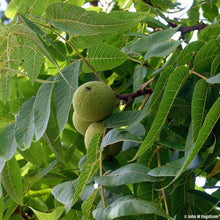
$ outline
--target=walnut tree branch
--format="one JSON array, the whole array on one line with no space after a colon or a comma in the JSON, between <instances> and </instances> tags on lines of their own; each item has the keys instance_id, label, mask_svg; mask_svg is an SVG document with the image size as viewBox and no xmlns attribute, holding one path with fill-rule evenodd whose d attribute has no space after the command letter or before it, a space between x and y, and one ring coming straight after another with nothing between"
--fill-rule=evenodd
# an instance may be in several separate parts
<instances>
[{"instance_id":1,"label":"walnut tree branch","mask_svg":"<svg viewBox=\"0 0 220 220\"><path fill-rule=\"evenodd\" d=\"M141 88L135 91L136 92L125 94L121 94L123 95L116 94L116 98L123 101L123 104L125 104L131 101L135 98L140 96L148 94L152 94L152 92L153 92L151 88L145 88L143 89Z\"/></svg>"},{"instance_id":2,"label":"walnut tree branch","mask_svg":"<svg viewBox=\"0 0 220 220\"><path fill-rule=\"evenodd\" d=\"M196 25L188 26L182 26L177 30L181 32L181 38L185 37L184 36L184 34L188 33L195 30L201 30L203 29L208 25L204 24L194 24ZM173 28L177 27L179 25L175 24L177 23L171 22L168 21L169 26Z\"/></svg>"},{"instance_id":3,"label":"walnut tree branch","mask_svg":"<svg viewBox=\"0 0 220 220\"><path fill-rule=\"evenodd\" d=\"M195 30L202 30L203 29L208 25L204 24L196 24L192 26L183 26L179 28L179 30L181 33L181 37L185 36L183 35L185 34Z\"/></svg>"}]
</instances>

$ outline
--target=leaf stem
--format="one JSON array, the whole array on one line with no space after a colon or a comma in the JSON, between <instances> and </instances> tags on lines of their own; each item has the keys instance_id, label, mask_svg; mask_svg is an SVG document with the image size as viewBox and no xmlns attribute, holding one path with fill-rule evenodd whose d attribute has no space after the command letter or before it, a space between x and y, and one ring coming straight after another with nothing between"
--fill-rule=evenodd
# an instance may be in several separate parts
<instances>
[{"instance_id":1,"label":"leaf stem","mask_svg":"<svg viewBox=\"0 0 220 220\"><path fill-rule=\"evenodd\" d=\"M147 94L142 104L139 109L139 110L143 110L144 107L150 96L150 94Z\"/></svg>"},{"instance_id":2,"label":"leaf stem","mask_svg":"<svg viewBox=\"0 0 220 220\"><path fill-rule=\"evenodd\" d=\"M169 212L167 202L164 188L163 183L164 182L161 182L162 192L164 203L165 209L168 216L169 214ZM157 157L158 167L162 166L161 165L161 159L159 150L160 148L161 147L157 146Z\"/></svg>"},{"instance_id":3,"label":"leaf stem","mask_svg":"<svg viewBox=\"0 0 220 220\"><path fill-rule=\"evenodd\" d=\"M129 57L129 59L142 65L143 65L142 61L139 60L132 57Z\"/></svg>"},{"instance_id":4,"label":"leaf stem","mask_svg":"<svg viewBox=\"0 0 220 220\"><path fill-rule=\"evenodd\" d=\"M102 149L100 152L99 162L100 176L100 178L103 174L102 169ZM103 185L100 186L101 191L101 195L104 209L106 206L105 197L104 196L104 192ZM103 134L102 139L103 139L106 133L106 129L105 128Z\"/></svg>"},{"instance_id":5,"label":"leaf stem","mask_svg":"<svg viewBox=\"0 0 220 220\"><path fill-rule=\"evenodd\" d=\"M192 70L190 70L190 73L196 75L205 80L206 80L208 79L204 76Z\"/></svg>"}]
</instances>

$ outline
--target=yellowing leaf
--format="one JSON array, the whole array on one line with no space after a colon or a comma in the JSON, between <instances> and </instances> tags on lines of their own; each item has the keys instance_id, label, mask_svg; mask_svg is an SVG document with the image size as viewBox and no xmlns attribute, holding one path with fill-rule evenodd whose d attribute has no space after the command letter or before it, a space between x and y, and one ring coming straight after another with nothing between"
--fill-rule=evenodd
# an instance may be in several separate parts
<instances>
[{"instance_id":1,"label":"yellowing leaf","mask_svg":"<svg viewBox=\"0 0 220 220\"><path fill-rule=\"evenodd\" d=\"M220 161L219 159L212 171L208 174L207 178L208 178L220 173Z\"/></svg>"}]
</instances>

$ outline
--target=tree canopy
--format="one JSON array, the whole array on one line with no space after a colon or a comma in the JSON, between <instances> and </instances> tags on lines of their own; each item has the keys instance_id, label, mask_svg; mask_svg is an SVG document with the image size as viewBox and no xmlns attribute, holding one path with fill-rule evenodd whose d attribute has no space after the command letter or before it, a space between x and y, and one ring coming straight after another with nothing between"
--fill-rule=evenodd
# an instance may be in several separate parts
<instances>
[{"instance_id":1,"label":"tree canopy","mask_svg":"<svg viewBox=\"0 0 220 220\"><path fill-rule=\"evenodd\" d=\"M0 219L37 219L41 220L94 219L100 220L115 219L137 219L141 220L154 219L187 219L204 216L217 219L219 215L220 196L219 186L220 166L219 156L220 150L220 22L219 11L220 1L194 0L185 17L170 19L169 14L184 10L176 0L115 0L109 1L63 0L11 0L0 25L0 198ZM72 99L77 88L88 81L100 81L108 85L114 92L118 104L113 113L103 120L104 134L98 133L93 136L88 148L85 147L83 135L78 132L72 121L73 112ZM120 148L114 155L104 153L117 143L121 143ZM205 186L200 187L195 184L196 177L206 177ZM206 193L209 188L217 189L211 194ZM175 33L179 33L178 39L174 38ZM196 39L191 37L197 33Z\"/></svg>"}]
</instances>

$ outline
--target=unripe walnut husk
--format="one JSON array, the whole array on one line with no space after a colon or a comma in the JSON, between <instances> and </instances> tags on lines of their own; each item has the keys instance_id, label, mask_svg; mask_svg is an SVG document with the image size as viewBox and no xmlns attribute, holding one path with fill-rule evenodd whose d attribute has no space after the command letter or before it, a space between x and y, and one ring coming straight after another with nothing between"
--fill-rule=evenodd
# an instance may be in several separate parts
<instances>
[{"instance_id":1,"label":"unripe walnut husk","mask_svg":"<svg viewBox=\"0 0 220 220\"><path fill-rule=\"evenodd\" d=\"M75 128L80 134L85 135L86 131L88 127L91 123L91 122L86 121L79 116L76 112L74 112L72 118L73 124Z\"/></svg>"},{"instance_id":2,"label":"unripe walnut husk","mask_svg":"<svg viewBox=\"0 0 220 220\"><path fill-rule=\"evenodd\" d=\"M95 122L90 125L86 131L84 138L84 142L87 149L94 135L99 133L103 133L104 131L104 126L102 121L100 122ZM115 143L106 147L105 148L103 152L103 158L105 158L109 156L113 156L119 153L122 147L122 143L124 142L118 142L116 143Z\"/></svg>"},{"instance_id":3,"label":"unripe walnut husk","mask_svg":"<svg viewBox=\"0 0 220 220\"><path fill-rule=\"evenodd\" d=\"M112 89L102 82L98 81L92 81L84 84L79 87L75 92L73 98L73 107L75 112L83 119L90 122L102 121L113 113L113 111L117 104L117 100L114 92Z\"/></svg>"}]
</instances>

